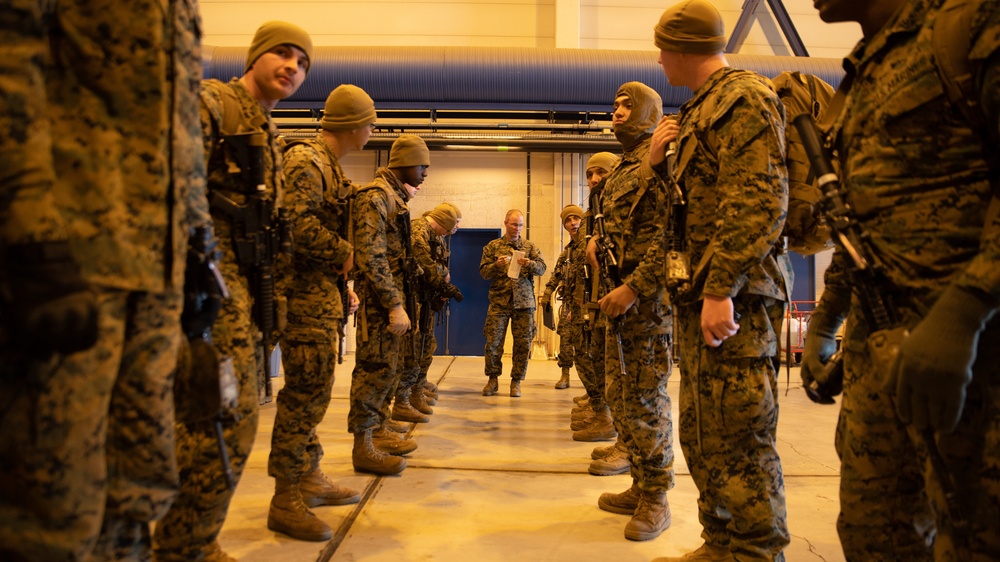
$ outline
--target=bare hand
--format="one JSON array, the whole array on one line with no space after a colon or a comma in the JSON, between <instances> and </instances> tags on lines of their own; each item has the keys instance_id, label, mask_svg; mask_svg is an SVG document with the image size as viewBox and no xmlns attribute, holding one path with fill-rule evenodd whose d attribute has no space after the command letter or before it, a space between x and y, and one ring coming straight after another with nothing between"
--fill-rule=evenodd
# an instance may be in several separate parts
<instances>
[{"instance_id":1,"label":"bare hand","mask_svg":"<svg viewBox=\"0 0 1000 562\"><path fill-rule=\"evenodd\" d=\"M712 295L705 295L701 316L701 326L706 344L710 347L718 347L728 338L736 334L740 327L734 320L734 310L732 298Z\"/></svg>"},{"instance_id":2,"label":"bare hand","mask_svg":"<svg viewBox=\"0 0 1000 562\"><path fill-rule=\"evenodd\" d=\"M352 289L348 288L348 301L349 305L348 314L354 314L358 309L360 304L360 300L356 293Z\"/></svg>"},{"instance_id":3,"label":"bare hand","mask_svg":"<svg viewBox=\"0 0 1000 562\"><path fill-rule=\"evenodd\" d=\"M670 142L676 140L679 130L679 125L675 116L663 116L657 126L652 136L649 155L649 162L651 166L656 166L664 161L666 152Z\"/></svg>"},{"instance_id":4,"label":"bare hand","mask_svg":"<svg viewBox=\"0 0 1000 562\"><path fill-rule=\"evenodd\" d=\"M505 267L509 264L511 257L512 256L500 256L495 263L496 263L496 265Z\"/></svg>"},{"instance_id":5,"label":"bare hand","mask_svg":"<svg viewBox=\"0 0 1000 562\"><path fill-rule=\"evenodd\" d=\"M524 266L530 265L533 261L525 257L523 257L518 259L518 264L523 267Z\"/></svg>"},{"instance_id":6,"label":"bare hand","mask_svg":"<svg viewBox=\"0 0 1000 562\"><path fill-rule=\"evenodd\" d=\"M628 285L623 284L612 291L598 301L601 311L611 318L616 317L624 313L634 304L637 298L637 293L631 289Z\"/></svg>"}]
</instances>

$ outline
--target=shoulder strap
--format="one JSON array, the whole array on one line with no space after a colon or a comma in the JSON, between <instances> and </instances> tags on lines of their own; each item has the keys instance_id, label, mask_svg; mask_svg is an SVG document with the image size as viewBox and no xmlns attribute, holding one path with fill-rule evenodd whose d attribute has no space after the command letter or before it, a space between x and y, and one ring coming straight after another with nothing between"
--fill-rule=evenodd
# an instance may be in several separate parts
<instances>
[{"instance_id":1,"label":"shoulder strap","mask_svg":"<svg viewBox=\"0 0 1000 562\"><path fill-rule=\"evenodd\" d=\"M972 66L969 62L971 39L970 35L975 4L969 0L946 0L942 6L933 27L932 43L939 73L949 100L961 111L973 129L980 130L985 122L984 117L974 92L974 80Z\"/></svg>"},{"instance_id":2,"label":"shoulder strap","mask_svg":"<svg viewBox=\"0 0 1000 562\"><path fill-rule=\"evenodd\" d=\"M319 157L319 165L322 177L323 185L323 193L328 193L328 190L335 189L333 177L333 169L329 162L325 158ZM315 150L318 157L325 148L319 144L315 138L310 139L294 139L285 143L284 151L287 152L294 146L308 146Z\"/></svg>"}]
</instances>

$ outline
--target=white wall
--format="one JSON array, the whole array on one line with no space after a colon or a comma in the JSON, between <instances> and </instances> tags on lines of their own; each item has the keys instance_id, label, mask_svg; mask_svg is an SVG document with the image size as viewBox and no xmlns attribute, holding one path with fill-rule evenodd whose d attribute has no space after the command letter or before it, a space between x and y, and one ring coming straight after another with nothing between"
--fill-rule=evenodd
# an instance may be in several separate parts
<instances>
[{"instance_id":1,"label":"white wall","mask_svg":"<svg viewBox=\"0 0 1000 562\"><path fill-rule=\"evenodd\" d=\"M249 45L256 27L265 20L279 19L297 23L310 32L316 45L339 46L494 46L517 47L574 47L604 49L653 50L652 29L663 10L671 4L670 0L460 0L409 1L401 0L287 0L281 1L201 0L205 45L224 46ZM855 24L828 25L820 21L810 0L785 0L785 6L811 56L841 58L861 36ZM762 0L757 11L761 21L754 25L741 52L747 54L790 54L766 3ZM714 0L726 23L727 33L732 31L741 13L744 0Z\"/></svg>"}]
</instances>

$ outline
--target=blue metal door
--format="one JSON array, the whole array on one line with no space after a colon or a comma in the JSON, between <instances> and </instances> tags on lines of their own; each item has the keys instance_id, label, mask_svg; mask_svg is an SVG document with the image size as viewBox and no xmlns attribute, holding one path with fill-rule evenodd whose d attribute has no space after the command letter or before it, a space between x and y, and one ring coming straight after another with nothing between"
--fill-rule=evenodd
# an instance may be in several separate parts
<instances>
[{"instance_id":1,"label":"blue metal door","mask_svg":"<svg viewBox=\"0 0 1000 562\"><path fill-rule=\"evenodd\" d=\"M435 337L438 341L435 355L482 356L485 345L483 329L489 302L488 297L490 282L483 279L479 273L479 265L482 255L482 251L486 244L500 236L500 229L481 229L463 228L450 237L451 260L450 265L451 282L462 291L464 299L460 304L450 300L445 310L444 322L435 326Z\"/></svg>"}]
</instances>

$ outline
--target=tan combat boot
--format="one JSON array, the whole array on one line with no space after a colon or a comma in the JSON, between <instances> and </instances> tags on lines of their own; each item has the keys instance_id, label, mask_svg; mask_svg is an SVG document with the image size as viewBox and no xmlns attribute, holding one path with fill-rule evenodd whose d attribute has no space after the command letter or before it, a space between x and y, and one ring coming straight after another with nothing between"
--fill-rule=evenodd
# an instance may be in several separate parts
<instances>
[{"instance_id":1,"label":"tan combat boot","mask_svg":"<svg viewBox=\"0 0 1000 562\"><path fill-rule=\"evenodd\" d=\"M394 401L391 414L393 420L418 423L426 423L430 421L429 417L414 409L410 402L410 389L398 389Z\"/></svg>"},{"instance_id":2,"label":"tan combat boot","mask_svg":"<svg viewBox=\"0 0 1000 562\"><path fill-rule=\"evenodd\" d=\"M581 404L581 403L589 401L589 394L582 394L584 395L574 397L573 400L577 405Z\"/></svg>"},{"instance_id":3,"label":"tan combat boot","mask_svg":"<svg viewBox=\"0 0 1000 562\"><path fill-rule=\"evenodd\" d=\"M555 384L555 389L565 389L569 387L569 368L563 368L562 370L560 379Z\"/></svg>"},{"instance_id":4,"label":"tan combat boot","mask_svg":"<svg viewBox=\"0 0 1000 562\"><path fill-rule=\"evenodd\" d=\"M411 426L404 422L393 421L392 419L384 419L382 425L385 429L392 432L402 434L406 434L410 430Z\"/></svg>"},{"instance_id":5,"label":"tan combat boot","mask_svg":"<svg viewBox=\"0 0 1000 562\"><path fill-rule=\"evenodd\" d=\"M510 386L510 397L521 397L520 379L512 379Z\"/></svg>"},{"instance_id":6,"label":"tan combat boot","mask_svg":"<svg viewBox=\"0 0 1000 562\"><path fill-rule=\"evenodd\" d=\"M434 395L436 398L438 394L438 386L434 383L426 379L425 379L420 383L423 388L425 393Z\"/></svg>"},{"instance_id":7,"label":"tan combat boot","mask_svg":"<svg viewBox=\"0 0 1000 562\"><path fill-rule=\"evenodd\" d=\"M680 557L658 557L651 562L735 562L735 559L728 548L716 546L705 543L699 548Z\"/></svg>"},{"instance_id":8,"label":"tan combat boot","mask_svg":"<svg viewBox=\"0 0 1000 562\"><path fill-rule=\"evenodd\" d=\"M354 490L334 484L318 467L302 477L299 484L299 489L304 503L310 507L315 507L325 505L331 506L352 504L360 502L360 494Z\"/></svg>"},{"instance_id":9,"label":"tan combat boot","mask_svg":"<svg viewBox=\"0 0 1000 562\"><path fill-rule=\"evenodd\" d=\"M618 494L610 493L604 493L599 497L598 502L600 509L613 513L633 516L638 506L640 492L637 483L633 481L632 486L627 490Z\"/></svg>"},{"instance_id":10,"label":"tan combat boot","mask_svg":"<svg viewBox=\"0 0 1000 562\"><path fill-rule=\"evenodd\" d=\"M425 393L420 388L416 387L410 392L409 399L409 403L412 408L425 415L432 415L434 412L428 402Z\"/></svg>"},{"instance_id":11,"label":"tan combat boot","mask_svg":"<svg viewBox=\"0 0 1000 562\"><path fill-rule=\"evenodd\" d=\"M354 447L352 453L352 460L355 471L380 475L393 475L401 473L406 467L406 462L403 458L386 454L374 448L372 441L372 430L368 429L354 434Z\"/></svg>"},{"instance_id":12,"label":"tan combat boot","mask_svg":"<svg viewBox=\"0 0 1000 562\"><path fill-rule=\"evenodd\" d=\"M489 377L488 383L487 383L482 392L483 396L491 396L495 395L498 391L498 381L497 377Z\"/></svg>"},{"instance_id":13,"label":"tan combat boot","mask_svg":"<svg viewBox=\"0 0 1000 562\"><path fill-rule=\"evenodd\" d=\"M588 442L614 440L618 436L609 408L605 406L601 411L596 412L587 426L573 433L573 440L578 441Z\"/></svg>"},{"instance_id":14,"label":"tan combat boot","mask_svg":"<svg viewBox=\"0 0 1000 562\"><path fill-rule=\"evenodd\" d=\"M267 525L268 529L285 534L296 539L308 541L325 541L332 538L332 529L310 511L304 502L299 489L299 485L290 480L278 478L276 482L275 493L271 501L268 516Z\"/></svg>"},{"instance_id":15,"label":"tan combat boot","mask_svg":"<svg viewBox=\"0 0 1000 562\"><path fill-rule=\"evenodd\" d=\"M665 491L653 492L640 491L638 505L632 518L626 526L624 534L627 539L635 541L642 541L654 539L670 526L671 520L671 515Z\"/></svg>"},{"instance_id":16,"label":"tan combat boot","mask_svg":"<svg viewBox=\"0 0 1000 562\"><path fill-rule=\"evenodd\" d=\"M594 448L591 454L591 459L596 460L606 457L614 451L618 446L620 442L620 438L615 444L604 446L599 446Z\"/></svg>"},{"instance_id":17,"label":"tan combat boot","mask_svg":"<svg viewBox=\"0 0 1000 562\"><path fill-rule=\"evenodd\" d=\"M406 439L404 435L391 431L384 424L373 430L372 437L373 446L377 449L385 453L392 455L405 455L410 453L417 449L417 444L411 439Z\"/></svg>"},{"instance_id":18,"label":"tan combat boot","mask_svg":"<svg viewBox=\"0 0 1000 562\"><path fill-rule=\"evenodd\" d=\"M612 449L611 453L604 457L593 460L588 469L590 474L600 476L606 476L622 474L629 472L630 468L630 455L623 447L619 447L620 441Z\"/></svg>"},{"instance_id":19,"label":"tan combat boot","mask_svg":"<svg viewBox=\"0 0 1000 562\"><path fill-rule=\"evenodd\" d=\"M238 562L238 560L228 555L221 547L217 539L211 543L204 552L202 559L205 562Z\"/></svg>"}]
</instances>

